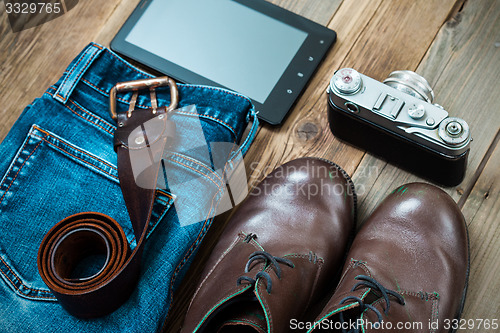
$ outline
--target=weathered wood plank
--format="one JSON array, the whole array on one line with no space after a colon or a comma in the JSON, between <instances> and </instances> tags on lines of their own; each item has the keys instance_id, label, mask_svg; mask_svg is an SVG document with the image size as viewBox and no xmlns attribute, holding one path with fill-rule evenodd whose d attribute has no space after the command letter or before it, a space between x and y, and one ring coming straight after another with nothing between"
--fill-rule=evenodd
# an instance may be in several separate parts
<instances>
[{"instance_id":1,"label":"weathered wood plank","mask_svg":"<svg viewBox=\"0 0 500 333\"><path fill-rule=\"evenodd\" d=\"M287 0L267 0L267 1L279 6L292 12L296 13L313 21L322 25L327 25L332 18L335 12L342 2L342 0L309 0L305 1Z\"/></svg>"},{"instance_id":2,"label":"weathered wood plank","mask_svg":"<svg viewBox=\"0 0 500 333\"><path fill-rule=\"evenodd\" d=\"M353 67L368 75L380 79L396 68L416 68L444 21L455 7L456 0L416 2L406 1L387 1L381 3L377 1L345 1L328 27L338 31L339 40L327 57L306 91L280 129L264 125L256 141L250 150L247 160L252 162L259 161L249 171L253 183L265 175L258 172L265 168L257 166L273 167L300 156L318 156L333 160L352 174L360 162L364 152L341 143L331 135L326 117L327 106L325 92L329 80L334 71L340 67Z\"/></svg>"},{"instance_id":3,"label":"weathered wood plank","mask_svg":"<svg viewBox=\"0 0 500 333\"><path fill-rule=\"evenodd\" d=\"M500 248L500 143L496 147L468 198L463 209L464 216L468 222L471 254L471 267L467 299L463 315L463 319L496 319L500 322L500 304L497 290L500 290ZM488 330L478 326L477 322L473 329L466 329L459 332L487 332Z\"/></svg>"},{"instance_id":4,"label":"weathered wood plank","mask_svg":"<svg viewBox=\"0 0 500 333\"><path fill-rule=\"evenodd\" d=\"M474 176L483 157L500 127L500 100L497 95L500 72L500 48L497 43L500 39L500 1L469 1L459 13L445 24L419 66L417 71L426 77L434 88L437 102L445 107L451 115L464 118L470 125L473 138L466 177L460 186L445 189L457 202L468 187L473 186ZM426 181L386 163L379 159L367 154L353 177L357 186L364 190L360 193L361 210L359 215L362 219L373 210L380 201L394 188L406 182L417 181ZM367 177L367 171L371 171L371 175Z\"/></svg>"}]
</instances>

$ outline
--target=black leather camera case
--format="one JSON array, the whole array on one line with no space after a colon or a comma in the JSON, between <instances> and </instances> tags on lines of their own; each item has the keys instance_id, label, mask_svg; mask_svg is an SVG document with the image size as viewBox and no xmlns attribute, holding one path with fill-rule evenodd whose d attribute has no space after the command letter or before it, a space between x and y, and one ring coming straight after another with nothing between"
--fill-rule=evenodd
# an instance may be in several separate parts
<instances>
[{"instance_id":1,"label":"black leather camera case","mask_svg":"<svg viewBox=\"0 0 500 333\"><path fill-rule=\"evenodd\" d=\"M332 102L328 97L328 117L330 128L333 134L340 139L367 151L391 163L436 183L446 186L456 186L464 179L469 150L458 156L448 156L443 154L391 132L383 128L364 119L356 117L348 111L343 110L335 106Z\"/></svg>"}]
</instances>

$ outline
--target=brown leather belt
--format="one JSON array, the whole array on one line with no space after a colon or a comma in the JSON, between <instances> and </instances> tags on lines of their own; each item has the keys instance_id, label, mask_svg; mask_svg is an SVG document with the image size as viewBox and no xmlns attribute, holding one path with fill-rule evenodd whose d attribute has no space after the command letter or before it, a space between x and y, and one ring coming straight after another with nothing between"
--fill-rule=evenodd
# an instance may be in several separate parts
<instances>
[{"instance_id":1,"label":"brown leather belt","mask_svg":"<svg viewBox=\"0 0 500 333\"><path fill-rule=\"evenodd\" d=\"M103 214L92 212L79 213L68 217L56 224L45 236L40 246L38 254L38 269L43 280L64 308L72 315L82 318L90 318L102 316L111 313L126 301L134 289L139 276L142 254L152 211L158 172L161 159L151 160L151 166L141 173L141 186L138 186L134 177L130 153L130 149L151 151L152 147L158 152L163 151L167 141L165 132L174 131L173 125L167 122L168 113L176 108L178 103L178 94L175 82L166 77L120 83L111 89L110 96L110 115L119 124L114 136L114 146L117 153L117 163L120 185L137 241L136 247L131 250L121 226L112 218ZM81 260L94 254L105 254L106 260L102 269L91 277L72 279L70 274ZM141 144L132 146L128 144L129 137L146 122L161 115L165 126L157 129L157 133L146 133L142 127L145 140L140 140ZM118 92L134 91L128 112L116 114L116 96ZM150 88L152 108L148 110L134 110L139 89ZM158 107L154 88L166 85L170 86L171 102L168 107Z\"/></svg>"}]
</instances>

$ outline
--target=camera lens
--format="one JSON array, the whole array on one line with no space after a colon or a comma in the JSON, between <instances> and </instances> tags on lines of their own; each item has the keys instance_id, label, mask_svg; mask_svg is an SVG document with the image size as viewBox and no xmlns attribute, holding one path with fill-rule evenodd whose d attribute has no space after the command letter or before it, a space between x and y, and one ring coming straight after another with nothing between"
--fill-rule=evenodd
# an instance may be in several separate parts
<instances>
[{"instance_id":1,"label":"camera lens","mask_svg":"<svg viewBox=\"0 0 500 333\"><path fill-rule=\"evenodd\" d=\"M414 72L407 70L398 70L400 71L395 71L390 74L387 79L383 81L383 83L396 89L427 102L432 103L434 99L434 93L430 85L426 79Z\"/></svg>"}]
</instances>

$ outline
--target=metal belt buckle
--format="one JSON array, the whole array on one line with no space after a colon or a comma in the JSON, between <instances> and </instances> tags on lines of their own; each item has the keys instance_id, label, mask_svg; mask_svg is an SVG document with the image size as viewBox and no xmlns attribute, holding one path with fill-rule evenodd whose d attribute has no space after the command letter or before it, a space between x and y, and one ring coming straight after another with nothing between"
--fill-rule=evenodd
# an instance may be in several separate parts
<instances>
[{"instance_id":1,"label":"metal belt buckle","mask_svg":"<svg viewBox=\"0 0 500 333\"><path fill-rule=\"evenodd\" d=\"M136 101L138 96L139 90L149 89L150 91L152 110L153 114L155 114L158 107L155 88L165 86L170 86L171 101L166 110L168 112L175 110L178 104L178 91L177 86L174 80L166 76L154 78L117 83L110 91L110 114L113 120L117 121L116 102L116 93L133 91L133 93L129 108L127 112L127 117L130 118L135 107Z\"/></svg>"}]
</instances>

